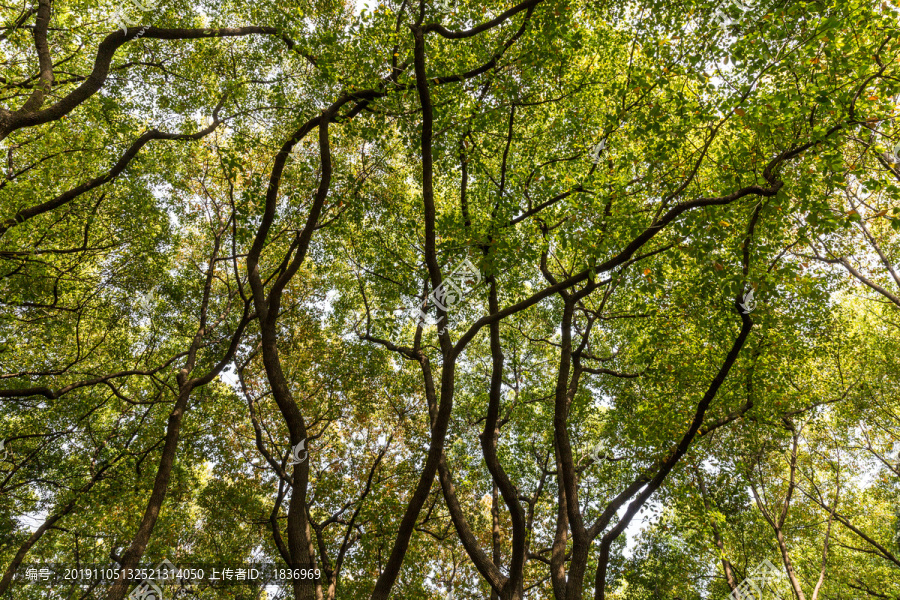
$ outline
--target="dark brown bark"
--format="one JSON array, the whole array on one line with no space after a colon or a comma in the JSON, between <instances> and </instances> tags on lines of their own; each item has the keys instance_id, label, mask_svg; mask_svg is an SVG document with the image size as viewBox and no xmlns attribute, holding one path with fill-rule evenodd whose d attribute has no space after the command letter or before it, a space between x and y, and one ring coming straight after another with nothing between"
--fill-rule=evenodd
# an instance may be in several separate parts
<instances>
[{"instance_id":1,"label":"dark brown bark","mask_svg":"<svg viewBox=\"0 0 900 600\"><path fill-rule=\"evenodd\" d=\"M500 564L501 560L501 534L499 510L499 490L496 483L492 486L491 503L491 525L492 553L492 560L495 565ZM500 597L497 591L492 586L491 595L491 600L499 600Z\"/></svg>"},{"instance_id":2,"label":"dark brown bark","mask_svg":"<svg viewBox=\"0 0 900 600\"><path fill-rule=\"evenodd\" d=\"M108 172L103 175L94 178L43 203L19 210L14 216L3 221L0 225L0 238L4 235L8 230L30 219L58 208L78 198L89 191L113 180L124 171L145 144L152 140L170 140L183 141L198 140L214 131L220 122L218 118L218 113L221 107L221 103L213 112L214 123L195 134L174 134L162 132L154 129L146 132L136 139Z\"/></svg>"},{"instance_id":3,"label":"dark brown bark","mask_svg":"<svg viewBox=\"0 0 900 600\"><path fill-rule=\"evenodd\" d=\"M727 558L727 553L719 529L718 524L711 518L710 523L713 534L714 542L720 553L723 570L729 589L735 590L738 582L735 577L731 563ZM711 511L711 507L706 486L701 469L694 469L705 510L708 515Z\"/></svg>"},{"instance_id":4,"label":"dark brown bark","mask_svg":"<svg viewBox=\"0 0 900 600\"><path fill-rule=\"evenodd\" d=\"M445 363L442 371L439 407L431 429L431 444L423 471L408 504L400 525L389 557L373 589L371 600L387 600L398 575L420 511L428 495L443 452L443 446L450 418L454 385L455 356L450 356L450 345L449 332L445 329L439 340ZM415 25L412 30L415 41L414 62L417 89L422 107L422 128L423 204L425 224L425 260L434 290L442 281L435 250L435 213L433 191L433 162L431 146L432 140L433 117L425 63L425 48L424 33ZM438 316L446 320L446 312L438 307Z\"/></svg>"},{"instance_id":5,"label":"dark brown bark","mask_svg":"<svg viewBox=\"0 0 900 600\"><path fill-rule=\"evenodd\" d=\"M110 70L111 62L118 48L137 37L142 32L142 37L147 38L167 40L181 40L223 37L236 37L256 34L271 35L280 35L278 28L250 26L246 27L209 29L172 29L151 27L147 28L129 27L124 35L119 31L109 34L99 45L91 74L73 91L49 107L38 110L43 104L43 91L38 101L34 94L19 111L0 110L0 141L17 129L36 126L56 120L69 113L92 96L103 87ZM42 82L44 77L42 63ZM49 6L49 0L45 0Z\"/></svg>"},{"instance_id":6,"label":"dark brown bark","mask_svg":"<svg viewBox=\"0 0 900 600\"><path fill-rule=\"evenodd\" d=\"M781 508L777 517L773 515L764 498L760 495L757 485L752 480L750 484L754 497L762 515L772 528L775 534L778 547L781 554L792 590L799 600L806 600L800 581L794 569L784 535L784 527L789 511L794 490L796 486L796 476L800 431L790 420L785 418L784 422L786 426L792 433L791 457L789 463L789 473L788 485L784 497L781 502Z\"/></svg>"},{"instance_id":7,"label":"dark brown bark","mask_svg":"<svg viewBox=\"0 0 900 600\"><path fill-rule=\"evenodd\" d=\"M497 445L499 434L499 420L502 389L504 357L501 348L499 322L495 322L490 325L490 347L492 359L492 370L489 394L489 404L481 439L482 452L488 469L503 498L506 507L510 514L512 525L512 544L508 579L500 593L501 600L517 600L523 596L525 554L527 533L524 511L518 497L518 492L501 465L497 455ZM499 310L496 278L492 275L487 278L490 286L489 297L489 308L492 313Z\"/></svg>"},{"instance_id":8,"label":"dark brown bark","mask_svg":"<svg viewBox=\"0 0 900 600\"><path fill-rule=\"evenodd\" d=\"M558 366L554 405L554 444L559 465L557 478L559 486L565 496L566 516L572 539L572 554L567 575L564 599L569 600L580 599L584 574L587 564L589 541L583 522L577 489L577 476L568 433L568 413L571 395L580 375L577 368L572 376L572 329L575 301L569 294L561 294L563 298L563 310L561 326L560 362Z\"/></svg>"},{"instance_id":9,"label":"dark brown bark","mask_svg":"<svg viewBox=\"0 0 900 600\"><path fill-rule=\"evenodd\" d=\"M98 470L85 485L78 489L73 491L73 497L58 510L44 521L19 548L0 580L0 596L6 593L14 576L27 554L46 532L55 527L57 523L74 509L78 500L92 488L96 482L102 478L104 474L122 455Z\"/></svg>"},{"instance_id":10,"label":"dark brown bark","mask_svg":"<svg viewBox=\"0 0 900 600\"><path fill-rule=\"evenodd\" d=\"M493 594L504 588L508 579L499 569L495 551L493 560L486 555L472 532L456 494L454 484L444 455L442 454L439 464L438 474L447 508L458 536L467 554L479 572L490 585Z\"/></svg>"},{"instance_id":11,"label":"dark brown bark","mask_svg":"<svg viewBox=\"0 0 900 600\"><path fill-rule=\"evenodd\" d=\"M35 111L41 107L54 82L54 77L52 69L52 59L47 38L47 34L51 16L51 0L39 0L38 5L35 26L33 32L34 39L39 61L39 83L23 106L21 110L27 112Z\"/></svg>"},{"instance_id":12,"label":"dark brown bark","mask_svg":"<svg viewBox=\"0 0 900 600\"><path fill-rule=\"evenodd\" d=\"M48 399L57 399L73 390L105 383L115 379L136 375L149 376L156 374L170 365L179 358L186 356L187 351L176 355L158 367L148 370L132 370L122 371L101 376L72 383L55 390L45 387L36 387L0 390L0 398L25 398L33 396L42 396Z\"/></svg>"},{"instance_id":13,"label":"dark brown bark","mask_svg":"<svg viewBox=\"0 0 900 600\"><path fill-rule=\"evenodd\" d=\"M735 300L735 308L741 316L742 325L739 333L725 359L697 407L691 426L671 453L663 462L661 467L638 495L630 504L625 514L613 528L602 537L599 560L595 580L595 600L605 600L606 575L611 545L621 534L643 505L662 484L668 475L687 451L694 439L700 431L705 414L738 357L749 336L753 323L749 315L741 312L738 305L740 298Z\"/></svg>"},{"instance_id":14,"label":"dark brown bark","mask_svg":"<svg viewBox=\"0 0 900 600\"><path fill-rule=\"evenodd\" d=\"M330 190L332 170L329 125L339 107L350 99L343 98L321 113L319 117L304 124L282 148L276 157L270 178L263 219L247 258L248 274L254 305L260 317L261 350L265 371L274 398L287 427L292 448L308 439L307 425L283 372L278 348L277 325L283 291L304 262L313 234L317 228L324 204ZM319 184L304 226L290 246L284 257L280 273L267 293L259 269L259 259L275 217L279 188L285 163L292 147L310 131L318 127L321 170ZM294 465L287 519L287 547L291 568L314 567L316 560L307 511L307 496L309 472L309 459ZM310 599L321 593L320 583L316 587L294 580L294 596L299 600Z\"/></svg>"},{"instance_id":15,"label":"dark brown bark","mask_svg":"<svg viewBox=\"0 0 900 600\"><path fill-rule=\"evenodd\" d=\"M169 480L174 463L183 418L193 386L186 385L186 374L183 369L179 374L180 389L175 406L168 419L164 446L151 493L145 511L133 540L121 557L120 565L122 573L109 590L106 600L121 600L128 591L129 582L125 577L126 573L137 566L146 549L167 492Z\"/></svg>"},{"instance_id":16,"label":"dark brown bark","mask_svg":"<svg viewBox=\"0 0 900 600\"><path fill-rule=\"evenodd\" d=\"M128 547L122 555L120 563L121 575L110 587L106 600L121 600L126 594L129 582L126 578L127 574L139 564L151 536L167 493L169 480L174 465L183 417L188 408L190 397L194 390L207 384L217 376L232 359L245 329L251 318L248 304L244 302L242 318L231 338L230 344L224 355L211 369L201 376L193 378L189 376L196 366L197 354L203 340L207 335L207 319L211 292L222 235L227 228L227 224L217 232L207 271L198 328L188 350L184 365L177 374L178 393L174 407L168 418L164 445L149 499L137 531Z\"/></svg>"}]
</instances>

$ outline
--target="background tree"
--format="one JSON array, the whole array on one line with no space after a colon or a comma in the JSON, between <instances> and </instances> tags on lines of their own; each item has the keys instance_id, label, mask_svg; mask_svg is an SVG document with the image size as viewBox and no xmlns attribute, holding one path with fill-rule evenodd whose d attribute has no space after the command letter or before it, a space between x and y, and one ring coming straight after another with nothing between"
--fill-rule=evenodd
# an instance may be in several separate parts
<instances>
[{"instance_id":1,"label":"background tree","mask_svg":"<svg viewBox=\"0 0 900 600\"><path fill-rule=\"evenodd\" d=\"M268 561L290 568L319 568L321 578L264 592L292 598L712 598L728 595L765 558L787 574L775 591L798 598L899 597L897 314L900 204L898 7L888 3L635 3L532 0L495 7L463 2L180 3L124 8L141 24L110 32L113 7L96 3L67 6L39 0L35 6L3 8L0 138L5 159L0 191L0 401L2 594L31 599L46 591L21 581L26 564ZM124 598L132 587L122 576L116 582L83 582L53 589L61 597ZM234 589L207 588L204 595L226 598Z\"/></svg>"}]
</instances>

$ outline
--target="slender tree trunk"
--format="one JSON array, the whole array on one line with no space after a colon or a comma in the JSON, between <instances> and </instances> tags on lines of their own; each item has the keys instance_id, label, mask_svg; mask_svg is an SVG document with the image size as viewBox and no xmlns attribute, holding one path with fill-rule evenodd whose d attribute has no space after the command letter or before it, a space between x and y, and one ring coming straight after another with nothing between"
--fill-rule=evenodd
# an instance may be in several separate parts
<instances>
[{"instance_id":1,"label":"slender tree trunk","mask_svg":"<svg viewBox=\"0 0 900 600\"><path fill-rule=\"evenodd\" d=\"M727 554L725 548L717 523L711 519L710 522L713 534L714 542L720 553L723 569L727 584L732 592L737 588L737 581L735 577L731 563L727 558ZM697 468L695 472L705 509L708 515L711 511L711 508L705 483L701 469Z\"/></svg>"},{"instance_id":2,"label":"slender tree trunk","mask_svg":"<svg viewBox=\"0 0 900 600\"><path fill-rule=\"evenodd\" d=\"M492 558L495 565L499 565L501 558L500 533L499 508L498 504L499 500L499 490L495 481L492 491L492 504L491 508L492 526L492 543L493 549ZM499 595L493 588L491 591L491 600L499 600Z\"/></svg>"},{"instance_id":3,"label":"slender tree trunk","mask_svg":"<svg viewBox=\"0 0 900 600\"><path fill-rule=\"evenodd\" d=\"M137 567L143 555L157 520L168 489L168 485L175 459L183 418L193 386L187 380L187 372L183 369L178 376L180 387L175 406L168 419L165 441L153 487L146 509L132 542L123 554L120 562L121 574L109 589L107 600L121 600L127 594L127 588L133 583L125 579L128 571Z\"/></svg>"}]
</instances>

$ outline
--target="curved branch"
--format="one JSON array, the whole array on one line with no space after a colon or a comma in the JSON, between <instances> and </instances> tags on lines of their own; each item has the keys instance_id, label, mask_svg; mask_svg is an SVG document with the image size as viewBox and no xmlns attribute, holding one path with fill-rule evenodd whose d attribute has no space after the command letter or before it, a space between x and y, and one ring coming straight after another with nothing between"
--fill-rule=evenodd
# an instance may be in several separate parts
<instances>
[{"instance_id":1,"label":"curved branch","mask_svg":"<svg viewBox=\"0 0 900 600\"><path fill-rule=\"evenodd\" d=\"M46 213L70 202L87 192L100 186L112 180L122 173L137 155L141 148L151 140L167 140L188 141L201 139L215 130L220 122L218 115L225 97L213 111L213 123L207 127L193 134L177 134L162 132L155 129L146 132L136 139L109 171L61 194L54 198L43 203L20 210L12 217L0 223L0 238L9 230L36 216Z\"/></svg>"},{"instance_id":2,"label":"curved branch","mask_svg":"<svg viewBox=\"0 0 900 600\"><path fill-rule=\"evenodd\" d=\"M33 32L39 63L40 82L23 106L21 110L27 112L36 111L43 103L46 95L52 87L54 81L52 60L47 39L47 34L51 13L51 5L50 0L39 0L35 25Z\"/></svg>"},{"instance_id":3,"label":"curved branch","mask_svg":"<svg viewBox=\"0 0 900 600\"><path fill-rule=\"evenodd\" d=\"M471 37L500 25L516 14L526 9L532 10L544 0L528 0L511 8L492 19L470 29L461 31L452 31L447 29L438 23L427 24L423 28L424 33L434 32L448 39L463 39Z\"/></svg>"},{"instance_id":4,"label":"curved branch","mask_svg":"<svg viewBox=\"0 0 900 600\"><path fill-rule=\"evenodd\" d=\"M91 73L82 84L53 105L42 110L37 110L43 102L43 94L40 103L32 102L35 95L18 111L0 110L0 141L18 129L40 125L60 118L73 110L100 90L106 81L112 60L118 48L142 34L143 38L166 40L182 40L227 37L237 37L256 34L271 35L282 35L276 27L245 26L247 27L209 29L158 28L129 27L124 35L119 31L110 34L100 43Z\"/></svg>"}]
</instances>

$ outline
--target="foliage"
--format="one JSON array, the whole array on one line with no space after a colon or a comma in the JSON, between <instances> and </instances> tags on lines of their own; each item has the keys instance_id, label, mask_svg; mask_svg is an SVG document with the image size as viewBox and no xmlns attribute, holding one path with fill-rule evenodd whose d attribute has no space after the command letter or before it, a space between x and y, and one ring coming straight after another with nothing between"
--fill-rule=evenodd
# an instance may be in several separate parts
<instances>
[{"instance_id":1,"label":"foliage","mask_svg":"<svg viewBox=\"0 0 900 600\"><path fill-rule=\"evenodd\" d=\"M537 0L493 6L475 2L171 2L143 5L38 0L36 5L2 7L0 239L0 596L124 599L134 582L27 584L22 574L31 565L268 563L321 570L318 582L267 588L202 588L201 598L526 598L643 600L725 598L765 559L782 572L772 596L806 598L900 598L900 134L900 7L889 2L604 2ZM124 33L112 22L116 8L130 17Z\"/></svg>"}]
</instances>

